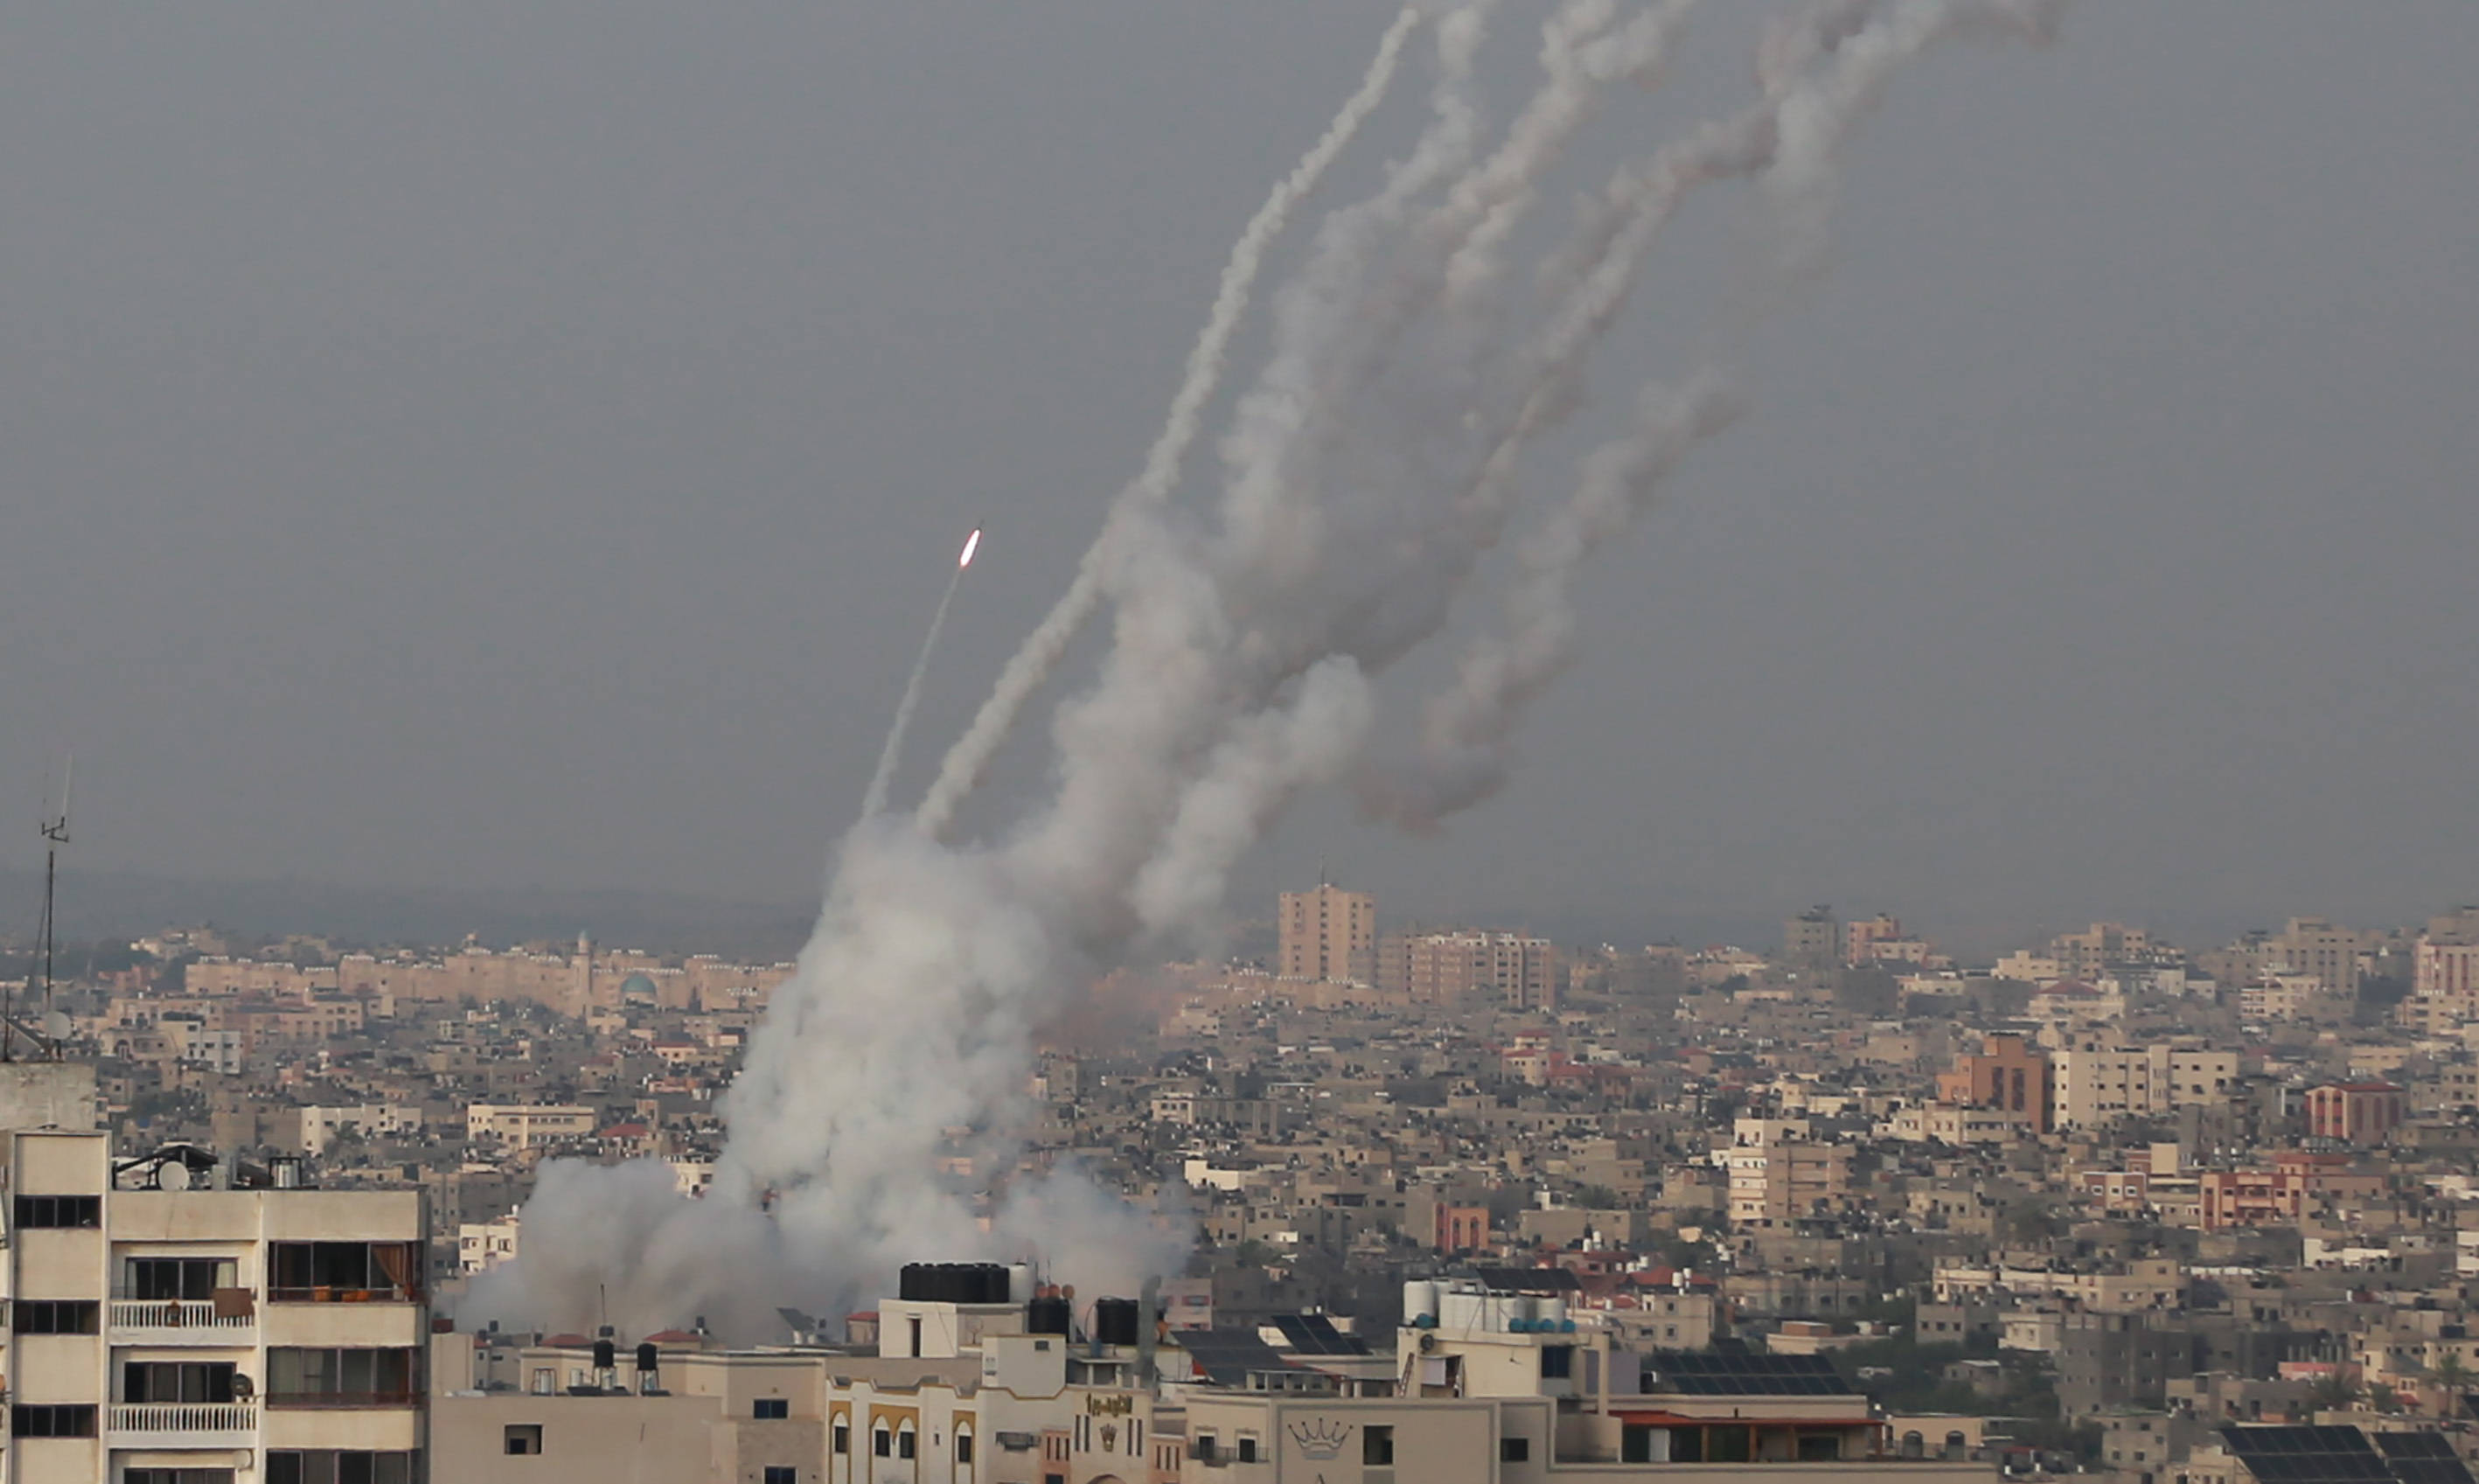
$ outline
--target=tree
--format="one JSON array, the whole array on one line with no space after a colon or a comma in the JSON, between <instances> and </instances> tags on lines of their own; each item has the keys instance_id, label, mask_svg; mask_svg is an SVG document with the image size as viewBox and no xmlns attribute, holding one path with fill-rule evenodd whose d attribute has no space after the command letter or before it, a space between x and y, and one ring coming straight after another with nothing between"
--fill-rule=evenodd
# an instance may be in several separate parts
<instances>
[{"instance_id":1,"label":"tree","mask_svg":"<svg viewBox=\"0 0 2479 1484\"><path fill-rule=\"evenodd\" d=\"M2353 1378L2338 1368L2316 1379L2311 1389L2310 1399L2318 1410L2348 1411L2359 1402L2364 1394L2363 1390Z\"/></svg>"},{"instance_id":2,"label":"tree","mask_svg":"<svg viewBox=\"0 0 2479 1484\"><path fill-rule=\"evenodd\" d=\"M2459 1411L2464 1395L2472 1384L2474 1372L2456 1351L2446 1350L2437 1361L2431 1369L2441 1391L2438 1413L2440 1419L2453 1416Z\"/></svg>"}]
</instances>

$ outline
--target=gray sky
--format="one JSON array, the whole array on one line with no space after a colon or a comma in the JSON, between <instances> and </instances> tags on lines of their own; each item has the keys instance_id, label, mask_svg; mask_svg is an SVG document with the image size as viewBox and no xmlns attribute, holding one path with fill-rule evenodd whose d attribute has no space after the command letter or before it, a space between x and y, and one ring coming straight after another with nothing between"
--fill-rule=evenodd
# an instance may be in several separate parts
<instances>
[{"instance_id":1,"label":"gray sky","mask_svg":"<svg viewBox=\"0 0 2479 1484\"><path fill-rule=\"evenodd\" d=\"M855 804L957 542L977 522L992 532L949 626L904 784L914 792L1016 638L1045 607L1151 435L1233 235L1350 87L1393 7L1384 0L1058 0L1035 6L902 0L686 8L539 0L524 6L12 7L0 82L0 818L32 820L47 755L78 749L81 861L190 875L674 890L773 901L803 897ZM2084 0L2057 49L1943 52L1902 80L1851 162L1828 273L1756 334L1753 415L1693 463L1665 514L1595 574L1587 656L1531 726L1517 786L1433 839L1403 842L1317 806L1261 852L1255 885L1331 866L1408 910L1479 909L1643 933L1829 901L1962 933L2120 914L2167 924L2411 917L2477 895L2479 426L2479 9L2463 0ZM1719 193L1700 200L1601 368L1610 401L1733 321L1750 215ZM1741 93L1751 2L1712 0L1669 92L1612 111L1568 182ZM1339 201L1407 141L1418 82L1408 77L1327 197ZM1502 103L1530 73L1528 37L1497 48ZM1033 788L1039 749L1018 748L991 804Z\"/></svg>"}]
</instances>

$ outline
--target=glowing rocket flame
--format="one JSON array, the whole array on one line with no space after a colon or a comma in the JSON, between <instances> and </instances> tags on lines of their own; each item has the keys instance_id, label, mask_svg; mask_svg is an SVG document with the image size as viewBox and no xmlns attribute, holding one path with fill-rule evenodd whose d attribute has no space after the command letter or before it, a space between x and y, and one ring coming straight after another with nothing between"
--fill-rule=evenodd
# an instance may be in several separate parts
<instances>
[{"instance_id":1,"label":"glowing rocket flame","mask_svg":"<svg viewBox=\"0 0 2479 1484\"><path fill-rule=\"evenodd\" d=\"M982 537L982 530L977 527L970 534L962 549L958 563L959 570L969 567Z\"/></svg>"}]
</instances>

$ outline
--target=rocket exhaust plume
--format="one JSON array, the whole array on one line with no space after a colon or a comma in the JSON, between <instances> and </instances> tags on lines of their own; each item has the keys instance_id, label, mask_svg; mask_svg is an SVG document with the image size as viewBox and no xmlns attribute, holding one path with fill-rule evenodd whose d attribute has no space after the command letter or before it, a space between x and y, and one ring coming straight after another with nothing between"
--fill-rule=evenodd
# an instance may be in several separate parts
<instances>
[{"instance_id":1,"label":"rocket exhaust plume","mask_svg":"<svg viewBox=\"0 0 2479 1484\"><path fill-rule=\"evenodd\" d=\"M2060 0L1817 0L1757 47L1755 96L1616 169L1567 239L1528 266L1510 263L1520 226L1609 88L1651 81L1687 13L1686 0L1529 0L1542 19L1537 90L1494 135L1474 100L1474 63L1500 0L1423 0L1428 13L1396 19L1360 89L1243 234L1163 432L1061 600L1009 666L915 816L886 813L885 796L932 646L975 544L960 554L856 825L839 844L816 932L769 1006L723 1108L730 1131L711 1196L680 1201L663 1165L548 1165L525 1216L523 1257L476 1283L471 1310L538 1326L588 1323L606 1290L613 1320L641 1331L709 1314L729 1333L755 1336L781 1303L822 1313L871 1295L903 1261L1038 1256L1061 1282L1127 1285L1180 1259L1187 1230L1027 1155L1027 1081L1036 1030L1093 976L1142 953L1189 944L1215 927L1231 871L1303 790L1350 779L1382 818L1426 829L1502 784L1520 720L1577 652L1575 584L1588 558L1639 522L1671 473L1741 408L1727 377L1700 366L1640 393L1631 419L1586 455L1566 496L1523 525L1527 458L1578 413L1593 354L1618 324L1660 230L1702 185L1747 180L1766 202L1783 267L1811 262L1845 141L1907 61L1947 38L2044 38ZM1231 410L1214 487L1176 509L1171 501L1270 240L1368 117L1419 26L1435 39L1431 99L1416 141L1368 196L1329 213L1271 302L1265 361ZM1109 635L1083 684L1055 704L1049 786L988 838L949 842L956 809L1086 618L1108 609ZM1433 640L1512 531L1500 619L1457 658L1448 686L1418 713L1402 755L1367 762L1390 719L1378 686L1394 663Z\"/></svg>"},{"instance_id":2,"label":"rocket exhaust plume","mask_svg":"<svg viewBox=\"0 0 2479 1484\"><path fill-rule=\"evenodd\" d=\"M1170 496L1227 363L1230 343L1242 321L1266 251L1382 100L1419 14L1407 7L1390 26L1363 81L1320 138L1261 206L1231 251L1212 312L1189 355L1165 425L1149 450L1138 475L1120 495L1106 525L1104 536L1085 557L1070 586L1005 668L991 695L950 753L917 814L924 829L933 836L943 832L957 806L979 781L1023 708L1058 666L1068 645L1100 605L1102 550L1120 509L1157 506Z\"/></svg>"},{"instance_id":3,"label":"rocket exhaust plume","mask_svg":"<svg viewBox=\"0 0 2479 1484\"><path fill-rule=\"evenodd\" d=\"M861 818L867 819L883 811L907 734L920 697L928 667L957 590L977 550L984 532L977 526L966 539L954 573L936 608L880 755L862 803Z\"/></svg>"}]
</instances>

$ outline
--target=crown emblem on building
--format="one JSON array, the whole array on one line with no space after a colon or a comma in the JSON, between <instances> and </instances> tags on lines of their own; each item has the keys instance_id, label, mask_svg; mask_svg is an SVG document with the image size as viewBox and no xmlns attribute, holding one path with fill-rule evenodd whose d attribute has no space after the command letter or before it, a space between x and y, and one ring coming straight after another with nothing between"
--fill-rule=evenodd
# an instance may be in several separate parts
<instances>
[{"instance_id":1,"label":"crown emblem on building","mask_svg":"<svg viewBox=\"0 0 2479 1484\"><path fill-rule=\"evenodd\" d=\"M1305 1457L1312 1460L1331 1460L1339 1455L1351 1434L1352 1428L1348 1423L1320 1419L1316 1420L1291 1423L1287 1430Z\"/></svg>"}]
</instances>

